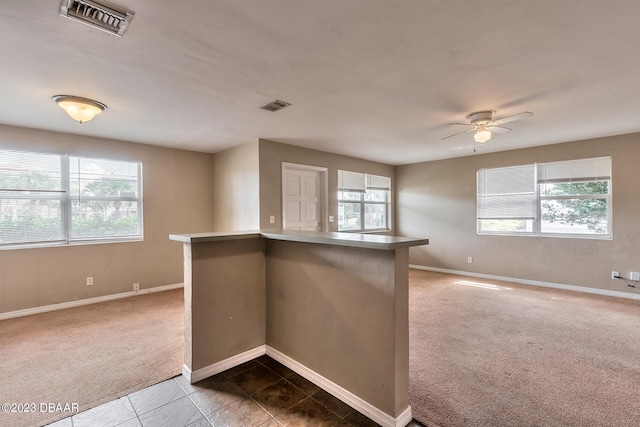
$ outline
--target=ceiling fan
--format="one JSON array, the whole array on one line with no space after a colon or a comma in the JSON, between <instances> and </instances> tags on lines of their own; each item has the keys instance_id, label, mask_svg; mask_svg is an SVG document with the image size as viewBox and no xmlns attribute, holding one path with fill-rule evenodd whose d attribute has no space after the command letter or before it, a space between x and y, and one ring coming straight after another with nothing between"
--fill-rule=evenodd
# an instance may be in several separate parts
<instances>
[{"instance_id":1,"label":"ceiling fan","mask_svg":"<svg viewBox=\"0 0 640 427\"><path fill-rule=\"evenodd\" d=\"M442 140L450 138L464 133L475 132L474 137L474 141L478 143L485 143L490 140L493 132L503 134L512 129L502 126L506 123L534 116L532 112L524 112L508 116L494 120L493 117L496 111L490 110L485 111L479 111L468 114L465 118L469 119L469 123L450 123L447 125L460 125L469 127L469 129L442 138Z\"/></svg>"}]
</instances>

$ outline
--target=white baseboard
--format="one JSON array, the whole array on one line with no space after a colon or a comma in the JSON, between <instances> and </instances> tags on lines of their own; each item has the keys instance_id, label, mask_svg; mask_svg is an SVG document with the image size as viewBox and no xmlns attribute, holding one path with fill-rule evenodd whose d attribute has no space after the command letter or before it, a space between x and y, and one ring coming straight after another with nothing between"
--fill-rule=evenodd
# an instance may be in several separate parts
<instances>
[{"instance_id":1,"label":"white baseboard","mask_svg":"<svg viewBox=\"0 0 640 427\"><path fill-rule=\"evenodd\" d=\"M19 317L59 310L98 303L135 296L165 291L184 287L183 283L174 284L142 289L137 292L132 291L73 301L25 309L2 313L0 313L0 320L2 320Z\"/></svg>"},{"instance_id":2,"label":"white baseboard","mask_svg":"<svg viewBox=\"0 0 640 427\"><path fill-rule=\"evenodd\" d=\"M229 369L256 358L265 354L266 352L265 345L261 345L254 348L221 361L196 370L192 372L186 365L183 365L182 374L190 384L192 384Z\"/></svg>"},{"instance_id":3,"label":"white baseboard","mask_svg":"<svg viewBox=\"0 0 640 427\"><path fill-rule=\"evenodd\" d=\"M409 406L396 418L396 422L395 426L398 427L405 427L413 420L412 411L410 406Z\"/></svg>"},{"instance_id":4,"label":"white baseboard","mask_svg":"<svg viewBox=\"0 0 640 427\"><path fill-rule=\"evenodd\" d=\"M504 281L537 286L594 294L608 296L631 299L640 300L640 294L586 287L564 284L509 277L470 272L448 269L432 267L410 264L409 267L415 269L431 271L452 274Z\"/></svg>"},{"instance_id":5,"label":"white baseboard","mask_svg":"<svg viewBox=\"0 0 640 427\"><path fill-rule=\"evenodd\" d=\"M267 345L266 348L266 354L305 378L352 407L379 424L384 427L405 427L412 419L412 413L409 405L399 416L395 418L372 405L361 398L328 379L303 365L288 356L273 348Z\"/></svg>"}]
</instances>

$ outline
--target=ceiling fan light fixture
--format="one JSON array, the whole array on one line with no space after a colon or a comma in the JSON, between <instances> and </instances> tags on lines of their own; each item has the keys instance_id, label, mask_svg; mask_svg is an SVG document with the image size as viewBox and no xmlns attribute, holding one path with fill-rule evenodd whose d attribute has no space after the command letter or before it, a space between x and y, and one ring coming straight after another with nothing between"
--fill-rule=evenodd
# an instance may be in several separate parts
<instances>
[{"instance_id":1,"label":"ceiling fan light fixture","mask_svg":"<svg viewBox=\"0 0 640 427\"><path fill-rule=\"evenodd\" d=\"M474 135L474 141L478 143L485 143L490 140L492 135L490 131L485 128L484 129L480 128L482 129L478 129Z\"/></svg>"},{"instance_id":2,"label":"ceiling fan light fixture","mask_svg":"<svg viewBox=\"0 0 640 427\"><path fill-rule=\"evenodd\" d=\"M504 134L510 131L511 129L503 126L504 124L533 116L533 113L527 111L493 120L494 118L495 110L485 110L473 112L467 115L468 123L462 122L448 123L448 125L464 126L468 129L440 138L443 140L460 135L474 132L474 142L483 144L489 141L492 137L492 133Z\"/></svg>"},{"instance_id":3,"label":"ceiling fan light fixture","mask_svg":"<svg viewBox=\"0 0 640 427\"><path fill-rule=\"evenodd\" d=\"M100 102L86 98L67 95L57 95L52 97L52 100L56 102L70 117L80 123L87 122L93 119L93 118L107 109L106 105Z\"/></svg>"}]
</instances>

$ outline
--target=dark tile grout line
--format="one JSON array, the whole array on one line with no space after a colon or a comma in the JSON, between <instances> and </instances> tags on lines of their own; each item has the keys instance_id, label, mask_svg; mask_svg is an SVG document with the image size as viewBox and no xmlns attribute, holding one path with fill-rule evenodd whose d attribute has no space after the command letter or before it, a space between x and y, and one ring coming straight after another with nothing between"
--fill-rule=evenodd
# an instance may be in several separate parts
<instances>
[{"instance_id":1,"label":"dark tile grout line","mask_svg":"<svg viewBox=\"0 0 640 427\"><path fill-rule=\"evenodd\" d=\"M265 424L270 421L275 421L279 426L283 426L276 418L277 414L275 415L270 412L268 408L265 407L252 396L272 385L273 385L282 380L286 381L289 384L302 392L305 396L304 398L288 407L287 410L299 403L307 399L312 399L321 404L323 404L312 398L315 393L310 394L294 384L286 377L265 364L263 356L251 360L263 366L278 376L280 379L268 384L251 394L250 394L243 390L246 396L259 406L271 416L271 419L260 425ZM228 379L232 381L234 377L236 377L243 373L255 368L257 366L253 366L247 362L248 366L230 375L224 374L244 364L239 365L236 367L221 373ZM349 413L342 417L327 408L325 409L340 419L346 421L345 418L355 411L352 407ZM268 360L278 363L273 359L265 359ZM292 375L296 373L293 370ZM224 409L223 407L218 410ZM290 369L285 367L284 367L286 369Z\"/></svg>"},{"instance_id":2,"label":"dark tile grout line","mask_svg":"<svg viewBox=\"0 0 640 427\"><path fill-rule=\"evenodd\" d=\"M299 401L291 405L291 407L307 399L312 399L321 404L323 404L312 398L315 393L310 394L294 384L281 374L277 372L258 358L251 360L257 362L251 365L250 361L215 375L222 375L239 386L241 386L232 379L260 365L277 375L278 379L265 385L251 394L243 390L244 395L240 397L249 399L270 415L270 419L261 424L265 424L271 421L275 421L279 426L283 425L275 418L277 417L252 396L258 392L283 380L303 393L305 397ZM214 426L191 396L197 392L189 392L182 387L176 379L179 375L169 380L174 380L184 395L181 399L186 396L206 421L210 425ZM346 421L345 418L355 412L353 408L343 417L327 408L326 410L340 419ZM136 417L141 424L140 416L145 414L139 414L129 396L126 396L134 409ZM224 409L238 401L234 401L222 407L218 408L216 412ZM176 400L166 403L147 412L150 412L170 404ZM234 374L229 375L230 371ZM236 368L243 367L240 369Z\"/></svg>"},{"instance_id":3,"label":"dark tile grout line","mask_svg":"<svg viewBox=\"0 0 640 427\"><path fill-rule=\"evenodd\" d=\"M307 396L300 401L300 402L307 399L312 399L318 403L324 406L323 404L313 397L317 392L312 393L308 393L290 381L288 378L274 370L261 361L262 356L254 360L260 363L268 369L280 376L281 379L283 379L297 389L303 392ZM346 422L346 418L350 415L357 411L353 408L349 406L351 410L343 416L341 416L334 411L333 411L328 408L325 409L330 412L336 416L340 419ZM252 399L266 411L270 414L272 414L258 402L252 398ZM276 416L272 415L272 419L276 421L279 425L283 425L274 417ZM299 403L298 401L286 409L289 409ZM272 364L273 362L280 363L273 359L269 358L268 360L272 360ZM290 371L294 374L299 375L294 371ZM289 369L283 365L284 368ZM305 380L307 379L301 376ZM263 357L268 357L267 355ZM281 380L275 381L277 382ZM262 390L265 388L261 389Z\"/></svg>"},{"instance_id":4,"label":"dark tile grout line","mask_svg":"<svg viewBox=\"0 0 640 427\"><path fill-rule=\"evenodd\" d=\"M261 425L274 420L278 425L282 426L282 425L271 412L252 396L272 385L273 385L282 380L284 380L303 393L305 397L287 408L287 410L299 403L307 399L311 399L323 406L325 405L312 397L317 393L308 393L287 379L288 378L276 371L262 361L266 360L261 356L257 358L220 373L233 382L233 378L254 368L261 365L278 376L279 378L275 381L264 386L250 394L243 390L245 397L247 397L271 416L271 418L263 423ZM351 410L343 416L341 416L325 406L326 410L341 420L346 422L347 417L357 411L350 407ZM218 411L222 410L236 402L234 402L218 409ZM200 409L190 397L191 402L200 410ZM183 390L188 398L192 393L187 393ZM278 362L272 359L265 359L268 360L272 360L271 363ZM210 420L206 417L204 418L211 424ZM236 371L233 371L240 367L244 367ZM291 371L292 375L297 373ZM258 364L253 364L250 362L255 362ZM232 371L234 374L229 375ZM238 384L234 380L234 384Z\"/></svg>"},{"instance_id":5,"label":"dark tile grout line","mask_svg":"<svg viewBox=\"0 0 640 427\"><path fill-rule=\"evenodd\" d=\"M265 365L256 358L242 364L241 364L215 375L222 375L233 382L232 378L250 370L257 366L252 366L251 362L254 361L268 369L280 377L278 381L283 378L282 376ZM271 418L263 423L261 425L273 420L274 421L281 425L269 411L265 408L243 389L244 396L242 397L248 398L256 404L271 416ZM202 412L196 403L191 399L190 395L196 393L187 393L186 390L183 390L187 396L198 409L202 414ZM220 408L215 412L220 411L237 402L236 400ZM243 366L245 367L232 375L225 374ZM205 418L209 424L213 426L210 420L205 415ZM272 385L271 383L260 389L261 390ZM234 384L240 385L238 384L234 382Z\"/></svg>"},{"instance_id":6,"label":"dark tile grout line","mask_svg":"<svg viewBox=\"0 0 640 427\"><path fill-rule=\"evenodd\" d=\"M178 382L178 384L178 385L185 395L189 400L197 409L201 414L203 418L209 425L214 426L206 416L202 410L193 400L187 392L183 389L182 388ZM175 379L177 377L173 377L172 380L177 383ZM142 421L141 424L142 426Z\"/></svg>"}]
</instances>

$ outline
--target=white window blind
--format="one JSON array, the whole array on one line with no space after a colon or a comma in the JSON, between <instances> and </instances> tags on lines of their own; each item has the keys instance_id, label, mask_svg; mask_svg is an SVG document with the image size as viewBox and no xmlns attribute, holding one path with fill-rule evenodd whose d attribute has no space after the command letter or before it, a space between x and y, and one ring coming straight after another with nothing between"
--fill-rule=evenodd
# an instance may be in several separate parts
<instances>
[{"instance_id":1,"label":"white window blind","mask_svg":"<svg viewBox=\"0 0 640 427\"><path fill-rule=\"evenodd\" d=\"M4 150L0 150L0 245L21 243L26 241L39 243L60 241L64 238L63 203L65 192L62 187L62 164L60 156L54 155Z\"/></svg>"},{"instance_id":2,"label":"white window blind","mask_svg":"<svg viewBox=\"0 0 640 427\"><path fill-rule=\"evenodd\" d=\"M141 235L140 169L140 163L87 158L70 157L71 226L69 236L70 240L78 240L133 236Z\"/></svg>"},{"instance_id":3,"label":"white window blind","mask_svg":"<svg viewBox=\"0 0 640 427\"><path fill-rule=\"evenodd\" d=\"M523 166L489 169L480 169L477 174L477 217L481 220L525 219L530 220L534 219L536 215L536 209L535 172L534 165L525 165Z\"/></svg>"},{"instance_id":4,"label":"white window blind","mask_svg":"<svg viewBox=\"0 0 640 427\"><path fill-rule=\"evenodd\" d=\"M593 158L538 164L538 182L572 182L577 181L581 182L588 181L599 181L611 179L611 157L601 157L599 158Z\"/></svg>"},{"instance_id":5,"label":"white window blind","mask_svg":"<svg viewBox=\"0 0 640 427\"><path fill-rule=\"evenodd\" d=\"M103 240L137 240L142 238L142 165L137 162L132 162L72 157L64 155L14 151L0 149L0 246L63 244L73 242Z\"/></svg>"},{"instance_id":6,"label":"white window blind","mask_svg":"<svg viewBox=\"0 0 640 427\"><path fill-rule=\"evenodd\" d=\"M354 192L366 192L366 174L354 172L339 170L338 173L338 189L340 190Z\"/></svg>"},{"instance_id":7,"label":"white window blind","mask_svg":"<svg viewBox=\"0 0 640 427\"><path fill-rule=\"evenodd\" d=\"M390 190L390 185L391 181L389 177L379 176L366 174L366 185L367 189L374 190Z\"/></svg>"}]
</instances>

